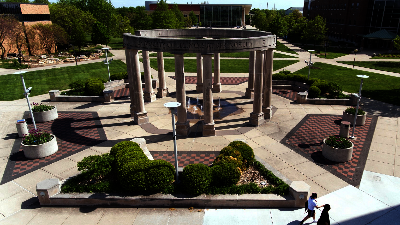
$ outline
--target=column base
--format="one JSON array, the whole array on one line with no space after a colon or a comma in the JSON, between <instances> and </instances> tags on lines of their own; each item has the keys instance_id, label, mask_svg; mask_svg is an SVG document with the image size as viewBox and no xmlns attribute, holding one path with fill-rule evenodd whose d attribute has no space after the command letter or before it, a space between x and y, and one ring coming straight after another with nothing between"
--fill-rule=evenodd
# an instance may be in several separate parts
<instances>
[{"instance_id":1,"label":"column base","mask_svg":"<svg viewBox=\"0 0 400 225\"><path fill-rule=\"evenodd\" d=\"M176 123L176 134L182 136L188 136L189 134L190 126L189 121L184 122L186 123Z\"/></svg>"},{"instance_id":2,"label":"column base","mask_svg":"<svg viewBox=\"0 0 400 225\"><path fill-rule=\"evenodd\" d=\"M251 113L250 116L250 123L254 126L258 126L264 123L265 122L264 117L264 113L260 112L262 113Z\"/></svg>"},{"instance_id":3,"label":"column base","mask_svg":"<svg viewBox=\"0 0 400 225\"><path fill-rule=\"evenodd\" d=\"M222 83L215 83L217 84L213 84L212 91L214 93L220 93L222 91L221 84Z\"/></svg>"},{"instance_id":4,"label":"column base","mask_svg":"<svg viewBox=\"0 0 400 225\"><path fill-rule=\"evenodd\" d=\"M252 89L246 88L245 97L249 99L254 99L254 89Z\"/></svg>"},{"instance_id":5,"label":"column base","mask_svg":"<svg viewBox=\"0 0 400 225\"><path fill-rule=\"evenodd\" d=\"M144 101L147 102L154 102L156 100L156 96L154 92L144 92Z\"/></svg>"},{"instance_id":6,"label":"column base","mask_svg":"<svg viewBox=\"0 0 400 225\"><path fill-rule=\"evenodd\" d=\"M263 107L263 110L262 108L264 115L264 119L271 119L273 115L272 109L272 105L271 107Z\"/></svg>"},{"instance_id":7,"label":"column base","mask_svg":"<svg viewBox=\"0 0 400 225\"><path fill-rule=\"evenodd\" d=\"M156 90L158 90L157 94L157 98L163 98L168 96L169 95L168 90L168 88L163 89L159 88Z\"/></svg>"},{"instance_id":8,"label":"column base","mask_svg":"<svg viewBox=\"0 0 400 225\"><path fill-rule=\"evenodd\" d=\"M197 83L196 86L196 92L199 93L203 93L203 83Z\"/></svg>"},{"instance_id":9,"label":"column base","mask_svg":"<svg viewBox=\"0 0 400 225\"><path fill-rule=\"evenodd\" d=\"M207 124L203 124L203 136L215 136L215 123L209 123Z\"/></svg>"},{"instance_id":10,"label":"column base","mask_svg":"<svg viewBox=\"0 0 400 225\"><path fill-rule=\"evenodd\" d=\"M133 119L136 124L139 125L145 124L149 122L149 119L147 115L147 112L137 112L133 114Z\"/></svg>"}]
</instances>

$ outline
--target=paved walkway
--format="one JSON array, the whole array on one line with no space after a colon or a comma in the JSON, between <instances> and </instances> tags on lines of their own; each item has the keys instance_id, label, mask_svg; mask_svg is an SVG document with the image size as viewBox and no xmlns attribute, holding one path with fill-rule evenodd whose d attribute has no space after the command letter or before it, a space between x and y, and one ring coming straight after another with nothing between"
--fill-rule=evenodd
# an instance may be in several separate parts
<instances>
[{"instance_id":1,"label":"paved walkway","mask_svg":"<svg viewBox=\"0 0 400 225\"><path fill-rule=\"evenodd\" d=\"M302 180L309 184L312 192L318 192L320 204L330 203L332 207L330 212L332 224L389 224L400 219L400 153L399 149L400 125L398 117L400 111L399 107L363 98L364 109L370 114L378 117L365 166L359 186L354 187L280 142L309 114L322 115L341 115L346 106L324 105L306 105L296 104L291 100L274 94L272 101L277 110L271 121L255 128L241 130L245 127L252 108L252 101L242 97L248 83L243 83L238 85L224 85L222 93L214 94L214 97L224 99L240 108L241 113L229 115L222 120L216 122L216 130L230 132L230 134L211 137L196 137L178 138L178 150L191 151L218 151L234 139L245 139L254 150L256 155L291 180ZM184 209L162 208L95 208L88 207L65 208L41 207L37 205L35 187L38 182L54 177L64 179L78 173L76 164L86 156L106 153L117 142L138 137L146 137L149 151L173 151L173 141L131 122L129 108L130 102L125 98L111 103L84 103L80 102L68 103L54 102L60 112L96 112L102 124L107 140L8 182L0 186L0 224L135 224L297 224L305 215L303 209ZM22 117L27 108L26 101L22 99L9 102L0 102L0 174L4 174L11 152L15 152L14 143L21 139L16 139L15 121ZM167 97L145 105L151 124L158 129L171 130L171 116L163 104L174 99ZM171 77L174 73L166 73L168 89L173 92L175 88L175 81ZM194 84L185 84L188 95L193 99L197 97ZM47 102L49 98L48 94L30 98L36 102ZM115 55L123 58L123 51L117 51ZM245 78L247 74L234 74ZM221 74L230 78L233 74ZM300 53L300 58L307 56L305 54ZM317 219L321 212L317 211Z\"/></svg>"}]
</instances>

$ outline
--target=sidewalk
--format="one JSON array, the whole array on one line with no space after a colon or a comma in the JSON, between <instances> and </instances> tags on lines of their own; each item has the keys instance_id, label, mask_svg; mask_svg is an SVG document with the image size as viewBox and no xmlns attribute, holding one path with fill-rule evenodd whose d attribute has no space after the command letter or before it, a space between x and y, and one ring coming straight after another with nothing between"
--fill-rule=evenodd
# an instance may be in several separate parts
<instances>
[{"instance_id":1,"label":"sidewalk","mask_svg":"<svg viewBox=\"0 0 400 225\"><path fill-rule=\"evenodd\" d=\"M306 115L341 115L346 106L314 105L301 105L274 94L271 102L278 109L271 121L255 128L243 130L252 110L252 101L241 97L247 86L247 82L236 85L224 85L222 93L214 94L214 98L227 99L241 108L241 113L229 115L222 120L216 120L216 130L230 134L211 137L197 137L177 138L178 151L218 151L235 139L245 139L253 149L255 154L291 180L302 180L311 186L311 191L319 193L318 204L330 203L332 208L330 212L332 224L387 224L391 221L398 221L400 213L400 153L399 148L400 122L397 117L400 112L399 107L363 98L364 107L368 114L378 116L376 127L372 137L371 144L359 187L354 187L280 142L302 122ZM152 209L142 208L94 208L90 207L66 208L41 207L37 205L35 187L38 182L54 177L64 179L78 173L76 164L86 156L106 153L117 142L138 137L145 137L149 151L173 151L172 137L160 135L132 123L130 117L130 101L122 99L111 103L70 103L54 102L59 112L94 112L98 114L104 131L107 137L107 141L87 148L77 153L52 163L4 184L0 185L0 224L125 224L297 224L305 216L304 209L174 209L162 208ZM16 139L15 123L27 109L26 100L22 99L10 102L0 102L0 134L2 139L0 143L0 174L4 174ZM175 99L167 97L145 105L151 124L160 129L171 130L171 116L162 104ZM175 81L171 77L175 73L166 73L167 86L172 93L175 89ZM186 84L185 87L189 97L196 98L198 94L192 94L195 89L195 84ZM50 100L48 95L31 97L31 101L44 102ZM114 55L123 59L123 50ZM231 77L231 74L220 74L224 77ZM300 54L304 59L308 53ZM247 73L235 75L245 77Z\"/></svg>"}]
</instances>

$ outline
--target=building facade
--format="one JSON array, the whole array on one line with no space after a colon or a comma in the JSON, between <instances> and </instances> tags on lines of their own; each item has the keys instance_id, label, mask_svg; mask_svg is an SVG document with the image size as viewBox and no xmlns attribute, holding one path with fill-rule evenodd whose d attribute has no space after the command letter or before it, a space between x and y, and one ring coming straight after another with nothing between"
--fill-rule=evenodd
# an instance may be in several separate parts
<instances>
[{"instance_id":1,"label":"building facade","mask_svg":"<svg viewBox=\"0 0 400 225\"><path fill-rule=\"evenodd\" d=\"M195 15L197 15L199 19L201 26L208 27L228 27L245 26L245 15L249 15L249 12L252 6L251 4L177 4L179 9L185 17L189 15L189 13L193 11ZM152 11L157 8L157 2L146 1L146 10ZM169 8L173 8L174 4L169 4Z\"/></svg>"},{"instance_id":2,"label":"building facade","mask_svg":"<svg viewBox=\"0 0 400 225\"><path fill-rule=\"evenodd\" d=\"M399 34L400 16L400 0L304 0L304 4L303 15L310 19L312 19L319 15L325 18L326 20L328 30L327 35L330 39L368 46L374 41L366 36L378 31L385 30L391 33ZM382 39L383 42L374 47L382 47L389 48L390 43Z\"/></svg>"}]
</instances>

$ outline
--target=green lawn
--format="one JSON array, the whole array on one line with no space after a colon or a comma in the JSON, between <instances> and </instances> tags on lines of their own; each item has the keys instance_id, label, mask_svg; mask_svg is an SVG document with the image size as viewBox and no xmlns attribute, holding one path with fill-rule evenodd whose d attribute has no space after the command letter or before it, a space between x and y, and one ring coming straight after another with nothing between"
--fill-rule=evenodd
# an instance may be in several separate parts
<instances>
[{"instance_id":1,"label":"green lawn","mask_svg":"<svg viewBox=\"0 0 400 225\"><path fill-rule=\"evenodd\" d=\"M249 59L220 59L220 73L249 73ZM184 59L184 71L186 72L197 73L197 64L196 59ZM277 70L290 65L298 62L298 60L278 60L273 62L273 70ZM164 70L167 72L175 72L175 59L164 59ZM152 68L157 70L157 60L153 58L149 60Z\"/></svg>"},{"instance_id":2,"label":"green lawn","mask_svg":"<svg viewBox=\"0 0 400 225\"><path fill-rule=\"evenodd\" d=\"M400 61L398 62L382 61L376 62L378 61L358 61L354 62L350 61L337 61L340 63L351 65L353 65L362 67L374 69L384 71L392 72L396 73L400 73Z\"/></svg>"},{"instance_id":3,"label":"green lawn","mask_svg":"<svg viewBox=\"0 0 400 225\"><path fill-rule=\"evenodd\" d=\"M332 59L340 57L347 55L347 54L335 52L331 52L327 51L326 54L326 58L325 55L325 51L320 51L320 53L319 54L315 54L317 57L322 58Z\"/></svg>"},{"instance_id":4,"label":"green lawn","mask_svg":"<svg viewBox=\"0 0 400 225\"><path fill-rule=\"evenodd\" d=\"M276 49L274 50L285 52L294 54L298 54L298 53L292 50L283 44L278 41L276 43Z\"/></svg>"},{"instance_id":5,"label":"green lawn","mask_svg":"<svg viewBox=\"0 0 400 225\"><path fill-rule=\"evenodd\" d=\"M248 59L249 57L249 52L237 52L233 53L221 53L220 56L222 58L244 58ZM296 58L296 57L283 54L279 53L274 53L274 58ZM196 53L186 53L185 52L184 57L196 57ZM164 52L163 56L166 57L174 57L174 55L170 53L166 52ZM157 53L152 53L148 55L151 57L157 57Z\"/></svg>"},{"instance_id":6,"label":"green lawn","mask_svg":"<svg viewBox=\"0 0 400 225\"><path fill-rule=\"evenodd\" d=\"M366 75L370 77L364 80L362 95L363 96L391 104L400 105L400 78L391 76L384 75L368 72L321 63L318 62L313 65L319 69L312 69L310 74L310 78L318 78L326 80L335 82L342 86L343 90L344 91L352 93L358 93L360 83L360 79L355 76L358 75ZM298 74L308 75L308 67L306 67L296 72Z\"/></svg>"},{"instance_id":7,"label":"green lawn","mask_svg":"<svg viewBox=\"0 0 400 225\"><path fill-rule=\"evenodd\" d=\"M122 49L123 49L123 38L111 38L110 43L108 43L108 46L113 49L115 50Z\"/></svg>"},{"instance_id":8,"label":"green lawn","mask_svg":"<svg viewBox=\"0 0 400 225\"><path fill-rule=\"evenodd\" d=\"M24 74L24 78L26 87L33 87L30 96L35 96L45 94L50 90L64 90L69 88L68 86L70 83L80 79L95 78L108 79L107 66L101 62L93 63L81 65L73 66L28 72ZM20 75L12 74L10 75L6 75L0 76L0 101L10 101L24 98L23 93L23 88ZM110 68L110 74L127 71L126 64L119 60L111 61Z\"/></svg>"}]
</instances>

